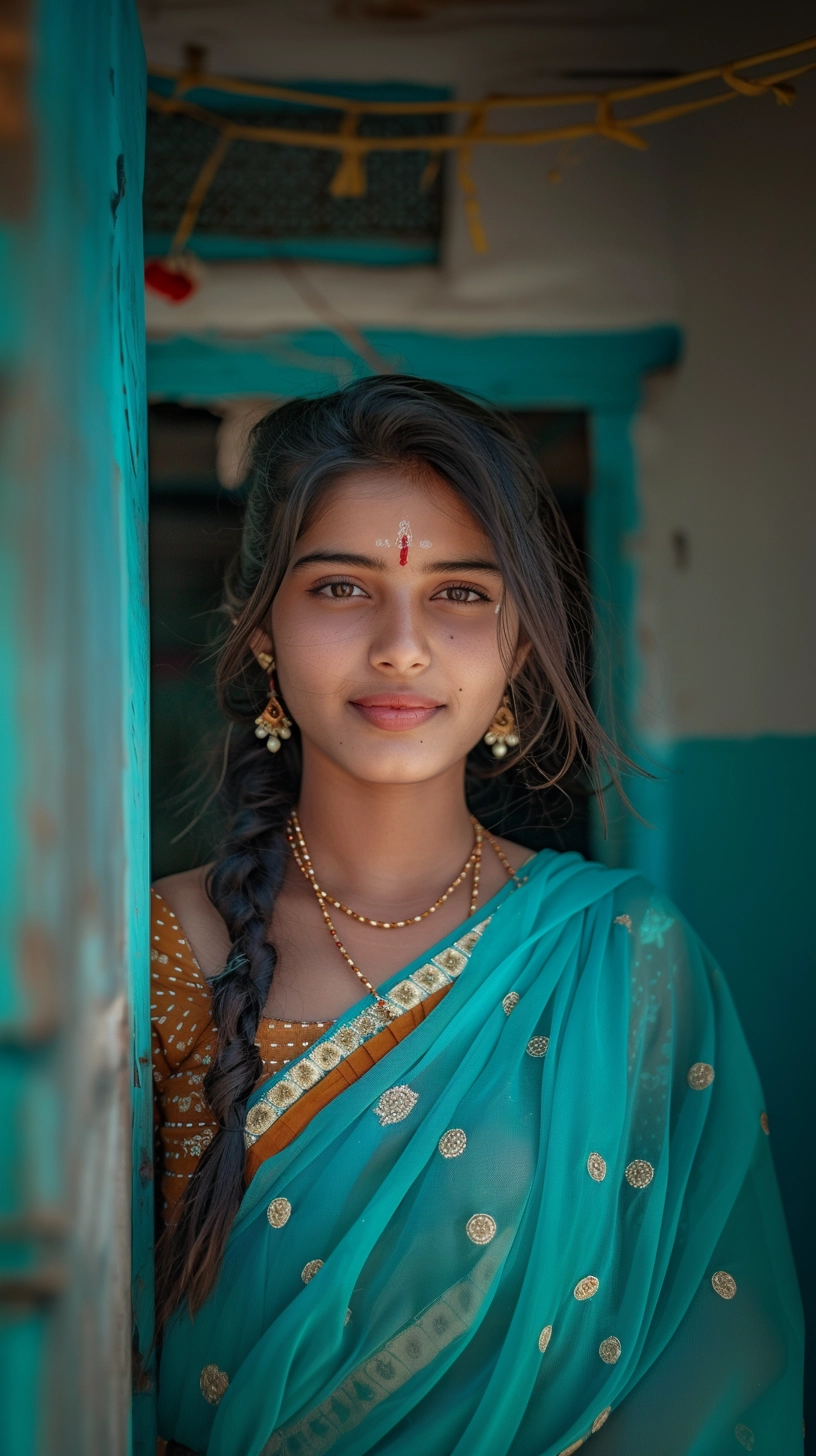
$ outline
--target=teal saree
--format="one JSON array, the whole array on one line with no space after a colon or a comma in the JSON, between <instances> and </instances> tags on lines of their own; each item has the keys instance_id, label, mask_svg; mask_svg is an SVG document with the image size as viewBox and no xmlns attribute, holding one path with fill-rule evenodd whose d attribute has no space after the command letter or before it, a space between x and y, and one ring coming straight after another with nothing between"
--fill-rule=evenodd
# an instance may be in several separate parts
<instances>
[{"instance_id":1,"label":"teal saree","mask_svg":"<svg viewBox=\"0 0 816 1456\"><path fill-rule=\"evenodd\" d=\"M383 987L397 1016L413 998L449 989L412 1033L314 1116L290 1143L257 1165L232 1230L218 1286L193 1320L182 1310L167 1329L160 1370L160 1433L206 1456L506 1456L562 1456L587 1442L599 1456L715 1456L742 1449L787 1456L801 1452L801 1309L772 1163L761 1088L721 973L675 909L634 874L543 851L476 917ZM257 1089L247 1120L248 1149L296 1097L378 1029L367 997L298 1061Z\"/></svg>"}]
</instances>

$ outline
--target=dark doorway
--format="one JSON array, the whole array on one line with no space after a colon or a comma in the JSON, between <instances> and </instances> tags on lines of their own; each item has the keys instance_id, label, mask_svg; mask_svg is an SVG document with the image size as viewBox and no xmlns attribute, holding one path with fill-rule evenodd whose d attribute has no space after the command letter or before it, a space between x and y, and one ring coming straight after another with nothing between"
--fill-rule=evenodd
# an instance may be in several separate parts
<instances>
[{"instance_id":1,"label":"dark doorway","mask_svg":"<svg viewBox=\"0 0 816 1456\"><path fill-rule=\"evenodd\" d=\"M221 583L226 565L238 546L242 512L241 494L220 488L216 471L218 417L206 409L163 403L149 407L150 479L150 569L152 673L151 725L152 739L152 871L154 878L202 863L212 856L219 826L215 808L201 809L216 780L224 741L224 724L215 701L213 655L222 624L219 613ZM586 416L578 411L524 411L513 415L549 478L579 551L584 550L586 501L591 481ZM548 804L550 827L540 827L540 808L519 785L504 785L500 803L487 789L475 807L488 824L536 848L548 846L588 853L588 820L586 800L556 795Z\"/></svg>"},{"instance_id":2,"label":"dark doorway","mask_svg":"<svg viewBox=\"0 0 816 1456\"><path fill-rule=\"evenodd\" d=\"M213 654L220 626L219 603L224 570L239 543L242 507L236 495L220 488L216 473L216 437L219 419L207 410L160 403L149 408L151 657L151 745L152 873L154 878L202 863L210 857L219 828L215 811L206 811L193 823L213 785L219 742L223 743L224 724L215 700Z\"/></svg>"}]
</instances>

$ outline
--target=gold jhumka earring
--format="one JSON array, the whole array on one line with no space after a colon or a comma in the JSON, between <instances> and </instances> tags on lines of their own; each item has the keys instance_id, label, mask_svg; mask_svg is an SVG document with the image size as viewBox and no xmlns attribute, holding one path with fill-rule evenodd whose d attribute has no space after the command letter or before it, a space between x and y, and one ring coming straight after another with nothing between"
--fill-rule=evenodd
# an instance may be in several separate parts
<instances>
[{"instance_id":1,"label":"gold jhumka earring","mask_svg":"<svg viewBox=\"0 0 816 1456\"><path fill-rule=\"evenodd\" d=\"M273 675L274 665L274 658L266 652L256 652L256 659L264 671L269 673L269 687L270 697L262 713L255 721L255 733L257 738L266 740L266 747L270 753L277 753L281 746L282 741L291 738L291 722L285 715L281 704L276 695Z\"/></svg>"},{"instance_id":2,"label":"gold jhumka earring","mask_svg":"<svg viewBox=\"0 0 816 1456\"><path fill-rule=\"evenodd\" d=\"M500 759L507 755L508 749L518 746L520 741L514 717L507 694L505 694L488 731L484 736L484 742L490 746L494 757Z\"/></svg>"}]
</instances>

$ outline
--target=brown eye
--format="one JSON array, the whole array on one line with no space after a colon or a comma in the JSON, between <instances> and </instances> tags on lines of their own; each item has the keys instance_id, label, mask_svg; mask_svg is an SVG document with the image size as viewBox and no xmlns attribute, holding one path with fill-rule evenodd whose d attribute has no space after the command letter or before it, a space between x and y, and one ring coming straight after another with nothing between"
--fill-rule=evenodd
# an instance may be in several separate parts
<instances>
[{"instance_id":1,"label":"brown eye","mask_svg":"<svg viewBox=\"0 0 816 1456\"><path fill-rule=\"evenodd\" d=\"M336 598L346 598L353 595L354 589L353 583L345 582L337 582L331 584L330 589L331 595Z\"/></svg>"},{"instance_id":2,"label":"brown eye","mask_svg":"<svg viewBox=\"0 0 816 1456\"><path fill-rule=\"evenodd\" d=\"M465 584L460 584L444 587L438 591L433 599L445 601L449 603L470 605L475 603L488 601L489 599L486 593L479 589Z\"/></svg>"}]
</instances>

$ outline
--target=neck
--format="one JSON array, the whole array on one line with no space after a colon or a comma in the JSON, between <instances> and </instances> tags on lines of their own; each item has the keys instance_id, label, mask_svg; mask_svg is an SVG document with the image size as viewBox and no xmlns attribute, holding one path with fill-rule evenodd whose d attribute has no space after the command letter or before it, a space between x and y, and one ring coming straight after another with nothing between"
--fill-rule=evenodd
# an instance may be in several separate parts
<instances>
[{"instance_id":1,"label":"neck","mask_svg":"<svg viewBox=\"0 0 816 1456\"><path fill-rule=\"evenodd\" d=\"M304 767L298 806L298 817L319 882L334 895L366 913L412 913L434 899L461 868L473 848L473 828L465 801L463 761L428 783L382 784L357 780L304 743Z\"/></svg>"}]
</instances>

